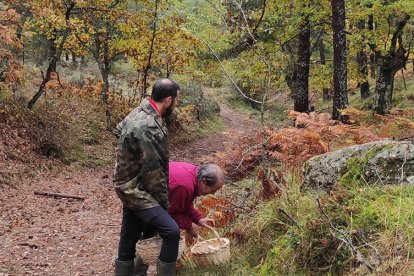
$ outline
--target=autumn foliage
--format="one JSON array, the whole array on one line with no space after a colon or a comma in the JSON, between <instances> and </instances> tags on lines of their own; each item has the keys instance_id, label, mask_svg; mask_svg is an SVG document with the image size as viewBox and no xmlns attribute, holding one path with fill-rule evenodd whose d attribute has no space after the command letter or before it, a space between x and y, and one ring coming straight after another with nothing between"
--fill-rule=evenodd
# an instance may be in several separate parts
<instances>
[{"instance_id":1,"label":"autumn foliage","mask_svg":"<svg viewBox=\"0 0 414 276\"><path fill-rule=\"evenodd\" d=\"M15 10L11 9L0 10L0 82L4 82L9 85L15 85L21 81L22 74L21 73L21 66L17 58L16 53L18 53L22 47L21 42L17 37L16 33L17 31L20 16Z\"/></svg>"},{"instance_id":2,"label":"autumn foliage","mask_svg":"<svg viewBox=\"0 0 414 276\"><path fill-rule=\"evenodd\" d=\"M409 119L402 117L413 113L413 111L395 111L391 114L386 116L377 115L367 111L363 111L353 108L349 108L342 112L349 117L349 125L331 119L330 114L313 112L309 114L290 111L289 116L293 121L293 125L281 129L265 128L265 151L262 145L263 135L259 134L255 137L239 137L239 142L227 146L226 151L217 154L212 159L223 167L231 178L240 179L252 172L256 166L266 159L271 162L276 162L282 164L287 169L299 166L311 157L347 146L375 141L391 137L398 139L414 134L414 125Z\"/></svg>"}]
</instances>

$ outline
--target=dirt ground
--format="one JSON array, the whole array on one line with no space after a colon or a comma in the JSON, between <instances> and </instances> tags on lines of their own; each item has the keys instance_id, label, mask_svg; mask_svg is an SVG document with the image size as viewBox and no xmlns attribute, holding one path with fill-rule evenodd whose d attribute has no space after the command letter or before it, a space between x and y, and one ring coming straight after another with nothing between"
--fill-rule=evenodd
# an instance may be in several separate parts
<instances>
[{"instance_id":1,"label":"dirt ground","mask_svg":"<svg viewBox=\"0 0 414 276\"><path fill-rule=\"evenodd\" d=\"M116 255L121 216L121 203L114 193L111 182L112 167L96 169L81 169L70 167L55 177L36 180L32 178L22 180L16 187L4 186L0 187L0 276L11 275L112 275L114 269L113 265ZM186 161L198 163L206 156L225 149L225 143L234 143L235 134L248 135L254 135L260 127L259 123L231 109L225 105L221 105L221 114L224 124L224 131L179 147L171 149L171 161ZM35 195L35 191L42 191L53 192L84 197L84 200L55 198Z\"/></svg>"},{"instance_id":2,"label":"dirt ground","mask_svg":"<svg viewBox=\"0 0 414 276\"><path fill-rule=\"evenodd\" d=\"M249 135L255 135L260 127L260 123L252 119L245 115L238 112L224 104L220 104L220 113L224 126L222 131L192 142L183 145L179 148L171 148L171 156L170 160L177 161L183 161L197 163L203 162L205 158L217 152L225 151L225 144L237 142L238 137Z\"/></svg>"}]
</instances>

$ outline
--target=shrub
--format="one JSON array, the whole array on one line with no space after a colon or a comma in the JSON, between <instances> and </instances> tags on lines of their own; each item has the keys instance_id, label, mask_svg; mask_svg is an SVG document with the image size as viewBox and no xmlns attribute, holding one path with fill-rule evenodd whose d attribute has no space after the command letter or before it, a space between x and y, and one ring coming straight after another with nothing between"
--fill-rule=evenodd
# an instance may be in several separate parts
<instances>
[{"instance_id":1,"label":"shrub","mask_svg":"<svg viewBox=\"0 0 414 276\"><path fill-rule=\"evenodd\" d=\"M193 117L199 121L205 120L211 118L216 115L220 112L220 108L217 102L211 99L206 99L203 89L200 84L192 82L181 85L181 103L182 107L181 110L186 110L184 109L192 108Z\"/></svg>"},{"instance_id":2,"label":"shrub","mask_svg":"<svg viewBox=\"0 0 414 276\"><path fill-rule=\"evenodd\" d=\"M244 250L245 256L240 258L250 260L250 269L255 270L260 275L297 275L346 274L353 273L360 274L369 273L402 274L412 271L412 244L414 225L414 211L412 207L414 200L414 187L393 185L378 186L362 184L362 182L355 182L337 186L330 194L316 194L310 191L301 191L299 173L285 176L287 183L284 187L282 195L270 201L260 204L253 218L249 219L247 230L247 243L241 246Z\"/></svg>"}]
</instances>

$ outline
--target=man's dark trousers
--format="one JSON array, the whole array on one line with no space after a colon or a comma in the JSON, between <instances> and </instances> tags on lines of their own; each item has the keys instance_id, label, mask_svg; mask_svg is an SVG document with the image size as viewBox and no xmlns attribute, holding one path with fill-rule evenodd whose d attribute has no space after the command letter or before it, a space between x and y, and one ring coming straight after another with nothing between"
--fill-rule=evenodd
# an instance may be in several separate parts
<instances>
[{"instance_id":1,"label":"man's dark trousers","mask_svg":"<svg viewBox=\"0 0 414 276\"><path fill-rule=\"evenodd\" d=\"M178 254L178 248L180 236L180 230L176 223L167 212L160 206L135 212L132 210L124 206L123 211L122 225L119 245L118 258L119 261L129 261L135 259L135 247L138 240L152 237L157 233L163 238L163 242L159 258L160 261L167 263L172 263L176 261Z\"/></svg>"}]
</instances>

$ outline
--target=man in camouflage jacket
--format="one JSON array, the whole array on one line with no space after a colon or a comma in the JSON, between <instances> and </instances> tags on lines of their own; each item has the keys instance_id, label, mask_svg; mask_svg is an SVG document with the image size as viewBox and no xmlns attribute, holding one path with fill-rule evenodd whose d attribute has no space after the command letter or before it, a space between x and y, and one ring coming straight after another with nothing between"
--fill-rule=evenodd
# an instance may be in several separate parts
<instances>
[{"instance_id":1,"label":"man in camouflage jacket","mask_svg":"<svg viewBox=\"0 0 414 276\"><path fill-rule=\"evenodd\" d=\"M168 168L169 156L167 138L167 128L163 118L169 116L174 108L179 91L179 86L170 79L160 79L154 84L150 101L144 98L140 106L135 109L118 125L114 131L118 139L117 156L113 181L116 192L123 204L123 214L118 255L115 265L115 275L132 275L134 267L135 247L139 239L148 238L157 233L163 238L163 243L157 264L157 275L175 275L175 263L178 255L179 229L175 221L168 215L167 210L169 206L168 199ZM134 275L146 275L147 266L137 257L135 261L135 268Z\"/></svg>"}]
</instances>

